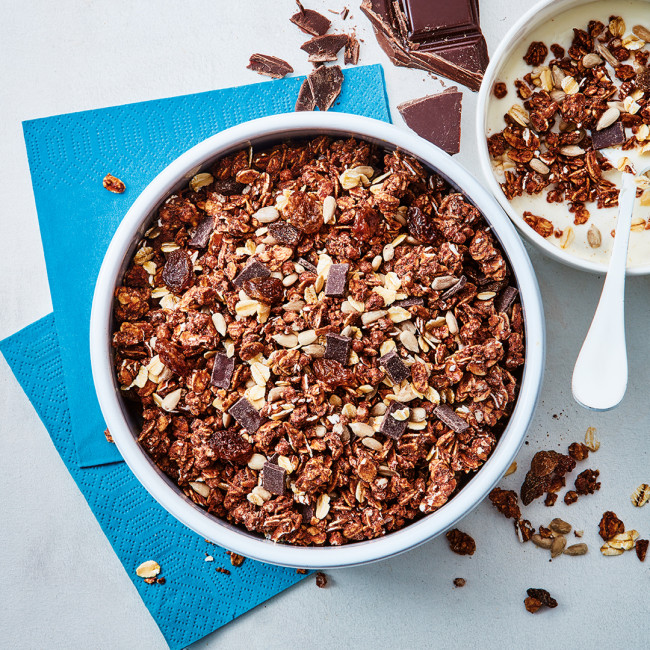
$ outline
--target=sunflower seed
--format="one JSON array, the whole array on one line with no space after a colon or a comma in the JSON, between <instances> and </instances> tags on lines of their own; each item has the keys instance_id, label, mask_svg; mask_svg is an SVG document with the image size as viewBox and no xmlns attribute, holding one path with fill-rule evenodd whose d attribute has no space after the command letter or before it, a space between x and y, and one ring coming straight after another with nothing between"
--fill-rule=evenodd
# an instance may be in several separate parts
<instances>
[{"instance_id":1,"label":"sunflower seed","mask_svg":"<svg viewBox=\"0 0 650 650\"><path fill-rule=\"evenodd\" d=\"M323 220L325 224L335 223L335 213L337 205L336 200L333 196L330 195L325 198L323 202Z\"/></svg>"},{"instance_id":2,"label":"sunflower seed","mask_svg":"<svg viewBox=\"0 0 650 650\"><path fill-rule=\"evenodd\" d=\"M582 60L583 66L586 68L593 68L601 64L603 61L599 55L593 52L592 52L585 55Z\"/></svg>"},{"instance_id":3,"label":"sunflower seed","mask_svg":"<svg viewBox=\"0 0 650 650\"><path fill-rule=\"evenodd\" d=\"M550 549L553 542L553 538L543 538L540 534L536 533L532 535L531 540L535 545L541 548L548 550Z\"/></svg>"},{"instance_id":4,"label":"sunflower seed","mask_svg":"<svg viewBox=\"0 0 650 650\"><path fill-rule=\"evenodd\" d=\"M270 223L276 221L279 217L279 213L275 206L267 206L262 208L253 214L253 217L261 223Z\"/></svg>"},{"instance_id":5,"label":"sunflower seed","mask_svg":"<svg viewBox=\"0 0 650 650\"><path fill-rule=\"evenodd\" d=\"M563 535L559 535L554 538L550 548L551 552L551 557L554 558L560 555L564 550L566 546L566 539Z\"/></svg>"},{"instance_id":6,"label":"sunflower seed","mask_svg":"<svg viewBox=\"0 0 650 650\"><path fill-rule=\"evenodd\" d=\"M537 172L543 175L549 174L550 170L547 165L537 158L533 158L529 164L532 169Z\"/></svg>"},{"instance_id":7,"label":"sunflower seed","mask_svg":"<svg viewBox=\"0 0 650 650\"><path fill-rule=\"evenodd\" d=\"M589 229L587 233L587 238L589 246L593 248L600 248L602 241L602 236L600 230L596 226L592 224Z\"/></svg>"},{"instance_id":8,"label":"sunflower seed","mask_svg":"<svg viewBox=\"0 0 650 650\"><path fill-rule=\"evenodd\" d=\"M552 531L561 534L567 534L571 532L572 526L567 522L559 518L555 518L550 522L549 527Z\"/></svg>"},{"instance_id":9,"label":"sunflower seed","mask_svg":"<svg viewBox=\"0 0 650 650\"><path fill-rule=\"evenodd\" d=\"M517 468L517 463L515 460L509 467L505 474L504 473L504 477L506 477L516 472Z\"/></svg>"},{"instance_id":10,"label":"sunflower seed","mask_svg":"<svg viewBox=\"0 0 650 650\"><path fill-rule=\"evenodd\" d=\"M564 551L564 554L571 556L579 556L584 555L588 552L588 548L587 544L583 543L578 543L567 547Z\"/></svg>"}]
</instances>

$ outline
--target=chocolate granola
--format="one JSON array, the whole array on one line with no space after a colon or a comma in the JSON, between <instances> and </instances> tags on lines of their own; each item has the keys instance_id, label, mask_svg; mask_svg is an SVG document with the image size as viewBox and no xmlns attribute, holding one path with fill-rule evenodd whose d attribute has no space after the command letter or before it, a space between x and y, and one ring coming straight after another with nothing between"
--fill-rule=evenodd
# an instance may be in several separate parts
<instances>
[{"instance_id":1,"label":"chocolate granola","mask_svg":"<svg viewBox=\"0 0 650 650\"><path fill-rule=\"evenodd\" d=\"M221 159L162 204L116 291L114 345L117 378L140 423L138 441L145 451L188 497L214 515L271 539L297 545L337 545L382 536L440 508L482 465L493 450L515 404L524 356L523 313L511 289L513 277L507 260L478 209L413 158L360 141L319 137L254 152L251 148Z\"/></svg>"}]
</instances>

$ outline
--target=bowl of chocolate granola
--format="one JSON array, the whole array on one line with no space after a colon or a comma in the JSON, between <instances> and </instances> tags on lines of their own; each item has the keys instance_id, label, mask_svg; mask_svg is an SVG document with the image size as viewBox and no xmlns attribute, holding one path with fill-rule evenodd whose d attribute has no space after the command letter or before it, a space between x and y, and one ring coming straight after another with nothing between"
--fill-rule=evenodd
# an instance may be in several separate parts
<instances>
[{"instance_id":1,"label":"bowl of chocolate granola","mask_svg":"<svg viewBox=\"0 0 650 650\"><path fill-rule=\"evenodd\" d=\"M544 326L540 294L531 264L517 232L490 193L448 155L414 135L384 123L352 115L316 112L271 116L233 127L195 146L163 170L133 203L110 244L96 286L91 321L91 355L96 392L111 435L136 478L171 514L204 537L236 553L270 563L302 567L347 566L378 560L408 550L447 530L486 496L510 465L526 434L539 394L544 366Z\"/></svg>"},{"instance_id":2,"label":"bowl of chocolate granola","mask_svg":"<svg viewBox=\"0 0 650 650\"><path fill-rule=\"evenodd\" d=\"M576 268L601 273L606 271L611 253L623 175L642 169L650 160L650 5L649 0L622 0L614 4L601 0L549 0L536 5L513 26L494 53L479 94L477 125L479 155L490 189L525 237L553 258ZM628 251L628 274L650 274L650 179L640 177Z\"/></svg>"}]
</instances>

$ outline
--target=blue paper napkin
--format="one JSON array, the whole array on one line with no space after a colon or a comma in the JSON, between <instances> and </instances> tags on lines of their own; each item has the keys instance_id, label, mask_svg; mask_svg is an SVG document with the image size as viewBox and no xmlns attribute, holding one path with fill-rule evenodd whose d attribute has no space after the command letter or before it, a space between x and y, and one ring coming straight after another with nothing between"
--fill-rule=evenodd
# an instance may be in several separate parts
<instances>
[{"instance_id":1,"label":"blue paper napkin","mask_svg":"<svg viewBox=\"0 0 650 650\"><path fill-rule=\"evenodd\" d=\"M302 579L294 570L246 560L241 567L233 568L224 550L208 543L169 515L143 488L124 462L82 469L77 465L61 359L53 313L0 342L0 349L47 429L57 450L85 498L129 576L172 649L185 647ZM165 584L147 584L135 574L135 568L148 559L160 563ZM232 569L230 576L217 572L216 566ZM206 553L215 558L213 562L205 562Z\"/></svg>"},{"instance_id":2,"label":"blue paper napkin","mask_svg":"<svg viewBox=\"0 0 650 650\"><path fill-rule=\"evenodd\" d=\"M169 163L190 147L221 130L252 118L292 111L303 77L260 83L247 86L58 116L24 122L23 126L63 365L66 381L73 437L79 464L84 467L120 461L116 447L106 442L103 435L104 425L92 384L88 343L88 326L94 285L106 248L121 219L144 187ZM390 121L381 66L375 65L346 69L342 93L332 109ZM119 196L102 188L102 178L110 172L126 183L127 191Z\"/></svg>"}]
</instances>

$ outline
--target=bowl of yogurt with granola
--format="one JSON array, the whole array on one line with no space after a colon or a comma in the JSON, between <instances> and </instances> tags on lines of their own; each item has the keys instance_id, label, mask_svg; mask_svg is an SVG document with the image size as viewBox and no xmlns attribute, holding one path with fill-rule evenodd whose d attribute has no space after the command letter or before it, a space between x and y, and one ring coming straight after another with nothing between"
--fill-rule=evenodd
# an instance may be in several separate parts
<instances>
[{"instance_id":1,"label":"bowl of yogurt with granola","mask_svg":"<svg viewBox=\"0 0 650 650\"><path fill-rule=\"evenodd\" d=\"M577 268L594 272L606 271L613 244L622 174L638 172L650 163L650 2L646 0L623 0L613 5L602 0L558 0L541 2L515 24L494 54L480 90L477 116L479 157L491 191L525 237L555 259ZM628 254L628 274L650 274L650 180L640 176Z\"/></svg>"}]
</instances>

